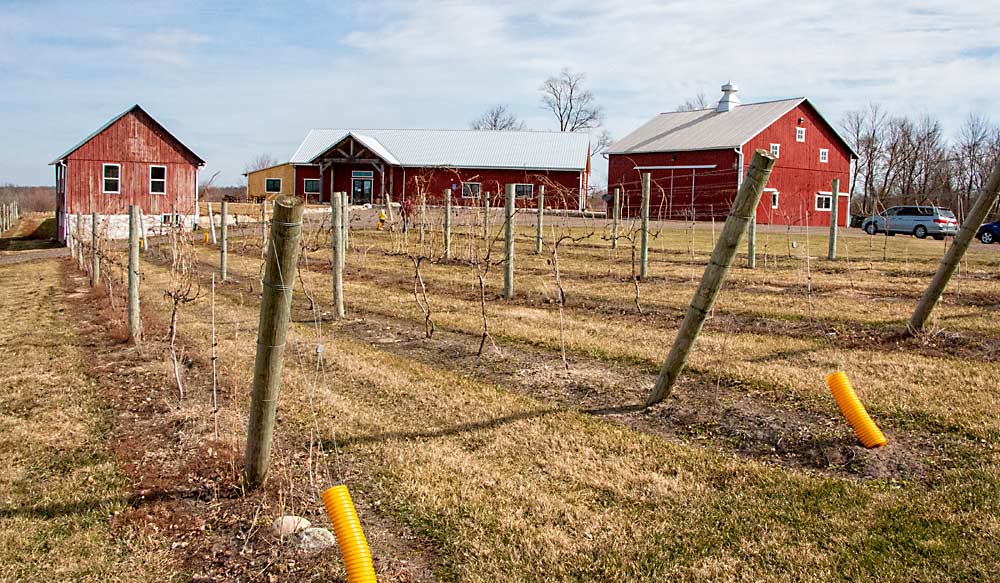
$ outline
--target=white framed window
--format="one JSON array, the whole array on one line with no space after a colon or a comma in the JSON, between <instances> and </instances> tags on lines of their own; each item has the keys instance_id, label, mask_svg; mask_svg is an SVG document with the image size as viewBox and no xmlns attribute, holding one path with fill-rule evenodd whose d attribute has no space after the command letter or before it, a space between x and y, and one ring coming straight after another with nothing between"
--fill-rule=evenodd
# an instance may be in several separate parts
<instances>
[{"instance_id":1,"label":"white framed window","mask_svg":"<svg viewBox=\"0 0 1000 583\"><path fill-rule=\"evenodd\" d=\"M829 159L829 150L827 149L820 149L819 152L819 157L820 163L828 163Z\"/></svg>"},{"instance_id":2,"label":"white framed window","mask_svg":"<svg viewBox=\"0 0 1000 583\"><path fill-rule=\"evenodd\" d=\"M515 198L520 199L532 199L534 191L534 184L514 184L515 194Z\"/></svg>"},{"instance_id":3,"label":"white framed window","mask_svg":"<svg viewBox=\"0 0 1000 583\"><path fill-rule=\"evenodd\" d=\"M166 179L167 167L160 165L151 165L149 168L149 190L150 194L166 194Z\"/></svg>"},{"instance_id":4,"label":"white framed window","mask_svg":"<svg viewBox=\"0 0 1000 583\"><path fill-rule=\"evenodd\" d=\"M103 186L103 192L110 194L120 194L120 187L121 169L119 164L102 164Z\"/></svg>"},{"instance_id":5,"label":"white framed window","mask_svg":"<svg viewBox=\"0 0 1000 583\"><path fill-rule=\"evenodd\" d=\"M319 194L321 191L321 179L305 178L303 181L303 192L306 194Z\"/></svg>"},{"instance_id":6,"label":"white framed window","mask_svg":"<svg viewBox=\"0 0 1000 583\"><path fill-rule=\"evenodd\" d=\"M771 143L770 146L770 152L775 158L780 157L780 144L775 143Z\"/></svg>"},{"instance_id":7,"label":"white framed window","mask_svg":"<svg viewBox=\"0 0 1000 583\"><path fill-rule=\"evenodd\" d=\"M769 192L771 196L771 208L776 210L779 206L779 192L775 189L765 189L765 192Z\"/></svg>"},{"instance_id":8,"label":"white framed window","mask_svg":"<svg viewBox=\"0 0 1000 583\"><path fill-rule=\"evenodd\" d=\"M832 192L817 192L815 202L815 210L829 212L832 208Z\"/></svg>"},{"instance_id":9,"label":"white framed window","mask_svg":"<svg viewBox=\"0 0 1000 583\"><path fill-rule=\"evenodd\" d=\"M181 218L179 214L176 213L172 214L168 213L161 215L161 224L164 226L169 226L172 224L176 226L181 226Z\"/></svg>"},{"instance_id":10,"label":"white framed window","mask_svg":"<svg viewBox=\"0 0 1000 583\"><path fill-rule=\"evenodd\" d=\"M796 142L806 142L806 128L802 127L796 127Z\"/></svg>"},{"instance_id":11,"label":"white framed window","mask_svg":"<svg viewBox=\"0 0 1000 583\"><path fill-rule=\"evenodd\" d=\"M280 193L282 189L282 178L265 178L265 193Z\"/></svg>"},{"instance_id":12,"label":"white framed window","mask_svg":"<svg viewBox=\"0 0 1000 583\"><path fill-rule=\"evenodd\" d=\"M461 197L468 199L478 199L481 194L481 183L473 182L464 182L462 185L462 190Z\"/></svg>"}]
</instances>

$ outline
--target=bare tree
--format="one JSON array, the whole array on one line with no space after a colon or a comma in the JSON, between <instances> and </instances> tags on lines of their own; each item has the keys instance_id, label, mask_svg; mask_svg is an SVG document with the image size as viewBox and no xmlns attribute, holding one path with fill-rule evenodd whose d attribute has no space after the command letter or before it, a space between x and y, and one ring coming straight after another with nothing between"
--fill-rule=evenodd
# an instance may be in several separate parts
<instances>
[{"instance_id":1,"label":"bare tree","mask_svg":"<svg viewBox=\"0 0 1000 583\"><path fill-rule=\"evenodd\" d=\"M707 96L703 90L699 90L695 96L687 99L679 105L677 107L676 111L694 111L709 108L710 104Z\"/></svg>"},{"instance_id":2,"label":"bare tree","mask_svg":"<svg viewBox=\"0 0 1000 583\"><path fill-rule=\"evenodd\" d=\"M244 165L244 173L248 173L278 165L279 163L275 157L268 153L261 153L253 158Z\"/></svg>"},{"instance_id":3,"label":"bare tree","mask_svg":"<svg viewBox=\"0 0 1000 583\"><path fill-rule=\"evenodd\" d=\"M591 145L591 155L594 156L598 155L606 151L614 141L609 131L603 130L596 136Z\"/></svg>"},{"instance_id":4,"label":"bare tree","mask_svg":"<svg viewBox=\"0 0 1000 583\"><path fill-rule=\"evenodd\" d=\"M603 108L596 104L593 93L584 86L585 75L581 73L576 73L567 68L563 68L559 74L551 76L542 84L541 89L543 106L554 114L559 124L559 130L572 132L593 129L601 126L604 118Z\"/></svg>"},{"instance_id":5,"label":"bare tree","mask_svg":"<svg viewBox=\"0 0 1000 583\"><path fill-rule=\"evenodd\" d=\"M499 104L491 107L479 117L470 123L471 129L476 130L507 131L522 131L526 129L525 123L517 118L517 116L505 105Z\"/></svg>"}]
</instances>

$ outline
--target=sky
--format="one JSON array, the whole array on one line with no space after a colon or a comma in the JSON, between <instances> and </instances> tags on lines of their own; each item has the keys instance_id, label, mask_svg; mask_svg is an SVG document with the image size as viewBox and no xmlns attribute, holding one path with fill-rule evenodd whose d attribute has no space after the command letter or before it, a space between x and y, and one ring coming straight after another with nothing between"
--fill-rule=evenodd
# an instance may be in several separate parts
<instances>
[{"instance_id":1,"label":"sky","mask_svg":"<svg viewBox=\"0 0 1000 583\"><path fill-rule=\"evenodd\" d=\"M701 90L715 103L726 80L738 84L743 103L806 95L831 122L874 101L901 115L935 115L952 135L971 111L1000 122L1000 4L997 0L933 1L699 1L695 2L526 0L475 2L368 0L362 2L140 1L0 1L0 183L52 184L49 162L117 114L138 103L208 163L204 172L220 172L215 184L239 184L245 163L262 152L287 161L310 128L463 128L492 104L506 104L534 130L557 130L554 117L541 107L539 86L564 66L583 74L606 115L605 128L620 138L660 111L669 111ZM595 184L605 179L607 162L594 159Z\"/></svg>"}]
</instances>

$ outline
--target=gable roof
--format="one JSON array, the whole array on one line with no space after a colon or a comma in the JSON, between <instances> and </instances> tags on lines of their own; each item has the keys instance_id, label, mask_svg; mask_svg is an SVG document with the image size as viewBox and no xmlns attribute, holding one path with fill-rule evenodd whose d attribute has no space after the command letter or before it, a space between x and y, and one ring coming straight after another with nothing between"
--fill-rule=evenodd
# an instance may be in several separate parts
<instances>
[{"instance_id":1,"label":"gable roof","mask_svg":"<svg viewBox=\"0 0 1000 583\"><path fill-rule=\"evenodd\" d=\"M315 163L320 155L350 135L389 164L407 167L440 167L496 169L571 170L586 170L590 148L590 134L566 132L397 129L312 129L289 161L294 164Z\"/></svg>"},{"instance_id":2,"label":"gable roof","mask_svg":"<svg viewBox=\"0 0 1000 583\"><path fill-rule=\"evenodd\" d=\"M739 105L729 112L717 112L714 108L697 110L662 113L613 144L608 150L609 154L686 151L739 148L794 108L807 102L856 158L857 154L850 145L806 97L788 99Z\"/></svg>"},{"instance_id":3,"label":"gable roof","mask_svg":"<svg viewBox=\"0 0 1000 583\"><path fill-rule=\"evenodd\" d=\"M136 113L140 112L152 121L159 129L172 138L175 142L201 165L205 165L205 161L196 154L172 134L149 114L137 104L117 115L112 118L95 131L51 162L48 165L54 165L64 160L70 155L84 145L107 129L122 118L131 113Z\"/></svg>"}]
</instances>

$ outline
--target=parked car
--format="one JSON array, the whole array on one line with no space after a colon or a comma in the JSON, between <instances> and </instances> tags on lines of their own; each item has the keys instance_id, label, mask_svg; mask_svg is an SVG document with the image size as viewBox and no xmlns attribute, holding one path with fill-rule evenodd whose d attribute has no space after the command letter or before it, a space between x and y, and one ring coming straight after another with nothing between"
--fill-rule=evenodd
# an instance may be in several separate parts
<instances>
[{"instance_id":1,"label":"parked car","mask_svg":"<svg viewBox=\"0 0 1000 583\"><path fill-rule=\"evenodd\" d=\"M850 219L849 228L856 228L861 229L867 217L863 215L851 215Z\"/></svg>"},{"instance_id":2,"label":"parked car","mask_svg":"<svg viewBox=\"0 0 1000 583\"><path fill-rule=\"evenodd\" d=\"M953 212L947 209L931 206L896 206L888 209L882 214L868 217L862 227L868 234L885 233L891 236L899 233L906 234L911 234L916 237L922 239L930 235L937 239L942 239L946 236L954 236L958 231L958 222Z\"/></svg>"},{"instance_id":3,"label":"parked car","mask_svg":"<svg viewBox=\"0 0 1000 583\"><path fill-rule=\"evenodd\" d=\"M982 243L987 244L996 243L1000 242L1000 220L991 223L983 224L977 232L977 237Z\"/></svg>"}]
</instances>

